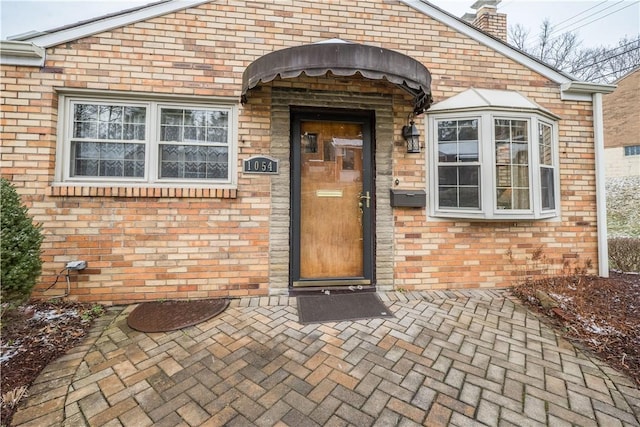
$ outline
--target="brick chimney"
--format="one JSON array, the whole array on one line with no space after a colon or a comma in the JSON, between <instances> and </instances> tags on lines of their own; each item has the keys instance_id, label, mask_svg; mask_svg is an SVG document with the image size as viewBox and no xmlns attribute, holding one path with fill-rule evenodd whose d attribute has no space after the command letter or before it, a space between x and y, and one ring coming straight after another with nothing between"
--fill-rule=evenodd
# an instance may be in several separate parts
<instances>
[{"instance_id":1,"label":"brick chimney","mask_svg":"<svg viewBox=\"0 0 640 427\"><path fill-rule=\"evenodd\" d=\"M507 19L506 14L497 13L497 7L501 0L478 0L470 7L477 11L474 13L468 13L464 15L462 19L481 30L490 34L500 39L505 42L507 41Z\"/></svg>"}]
</instances>

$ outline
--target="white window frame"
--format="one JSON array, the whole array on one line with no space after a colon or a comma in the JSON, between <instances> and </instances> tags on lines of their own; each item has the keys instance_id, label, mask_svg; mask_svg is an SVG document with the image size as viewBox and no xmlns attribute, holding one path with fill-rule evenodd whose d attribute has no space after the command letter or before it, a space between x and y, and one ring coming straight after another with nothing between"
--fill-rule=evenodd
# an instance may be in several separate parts
<instances>
[{"instance_id":1,"label":"white window frame","mask_svg":"<svg viewBox=\"0 0 640 427\"><path fill-rule=\"evenodd\" d=\"M55 184L103 187L131 187L208 188L237 189L238 127L238 111L237 102L229 99L217 99L210 102L201 98L182 98L164 97L142 94L134 96L118 93L84 93L79 95L73 94L60 94L59 104L58 137L56 163ZM142 106L147 108L145 125L146 129L145 142L145 167L144 178L71 176L71 145L73 129L73 105L82 104ZM228 112L228 175L225 179L159 178L160 136L160 108L205 109L213 109Z\"/></svg>"},{"instance_id":2,"label":"white window frame","mask_svg":"<svg viewBox=\"0 0 640 427\"><path fill-rule=\"evenodd\" d=\"M560 176L558 150L558 128L557 121L535 112L484 109L458 112L452 111L428 114L426 118L427 138L427 167L429 203L428 216L435 218L462 218L472 220L492 220L499 221L548 219L558 217L560 213ZM469 120L478 118L479 155L480 209L440 207L438 191L438 122L450 120ZM529 143L528 153L529 161L529 209L497 209L496 190L497 186L495 140L495 121L501 119L526 121L528 125ZM552 128L552 157L554 176L554 209L543 209L539 151L538 128L540 122Z\"/></svg>"}]
</instances>

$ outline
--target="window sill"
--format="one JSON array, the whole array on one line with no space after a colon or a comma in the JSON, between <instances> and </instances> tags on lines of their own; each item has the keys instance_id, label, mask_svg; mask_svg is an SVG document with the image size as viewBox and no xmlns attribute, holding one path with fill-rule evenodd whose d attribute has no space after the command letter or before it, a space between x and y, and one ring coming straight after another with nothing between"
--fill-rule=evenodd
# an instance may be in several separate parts
<instances>
[{"instance_id":1,"label":"window sill","mask_svg":"<svg viewBox=\"0 0 640 427\"><path fill-rule=\"evenodd\" d=\"M74 185L54 185L49 188L49 196L56 197L114 197L137 198L196 198L200 199L205 198L234 199L237 198L237 189L209 188L192 188L170 187L132 187L110 186Z\"/></svg>"},{"instance_id":2,"label":"window sill","mask_svg":"<svg viewBox=\"0 0 640 427\"><path fill-rule=\"evenodd\" d=\"M482 213L437 211L428 215L432 219L444 220L461 219L470 221L489 222L507 222L530 221L535 221L552 220L558 217L560 213L554 212L547 212L535 214L531 213L521 214L512 213L510 214L504 213L489 215Z\"/></svg>"}]
</instances>

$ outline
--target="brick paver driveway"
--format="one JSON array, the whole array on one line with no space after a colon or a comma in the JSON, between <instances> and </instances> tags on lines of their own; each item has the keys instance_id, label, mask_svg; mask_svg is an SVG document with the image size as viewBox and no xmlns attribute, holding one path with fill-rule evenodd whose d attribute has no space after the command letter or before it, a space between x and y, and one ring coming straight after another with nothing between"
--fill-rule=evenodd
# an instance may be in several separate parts
<instances>
[{"instance_id":1,"label":"brick paver driveway","mask_svg":"<svg viewBox=\"0 0 640 427\"><path fill-rule=\"evenodd\" d=\"M640 393L630 380L565 341L502 291L406 293L381 294L397 318L312 325L299 325L294 298L272 297L235 300L221 316L199 325L171 333L146 334L133 331L126 326L126 315L133 307L113 309L96 326L89 340L47 368L31 389L28 401L14 417L14 424L83 426L274 425L306 426L321 425L434 425L474 426L478 425L639 426Z\"/></svg>"}]
</instances>

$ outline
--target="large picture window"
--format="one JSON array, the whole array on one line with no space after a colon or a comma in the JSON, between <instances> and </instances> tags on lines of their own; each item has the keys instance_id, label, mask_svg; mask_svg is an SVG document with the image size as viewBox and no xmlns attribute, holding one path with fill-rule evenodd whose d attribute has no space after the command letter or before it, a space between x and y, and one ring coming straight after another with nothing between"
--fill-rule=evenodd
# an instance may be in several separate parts
<instances>
[{"instance_id":1,"label":"large picture window","mask_svg":"<svg viewBox=\"0 0 640 427\"><path fill-rule=\"evenodd\" d=\"M556 123L541 115L516 112L473 111L464 113L443 113L431 114L428 121L429 137L428 167L429 171L430 215L438 217L503 220L549 218L558 215L557 196L558 191L557 148Z\"/></svg>"},{"instance_id":2,"label":"large picture window","mask_svg":"<svg viewBox=\"0 0 640 427\"><path fill-rule=\"evenodd\" d=\"M177 185L181 183L222 184L233 184L233 169L235 149L233 144L235 107L231 105L188 104L137 100L120 100L114 101L85 98L68 98L65 102L66 123L59 168L59 176L61 181L119 184L134 183L160 185Z\"/></svg>"}]
</instances>

